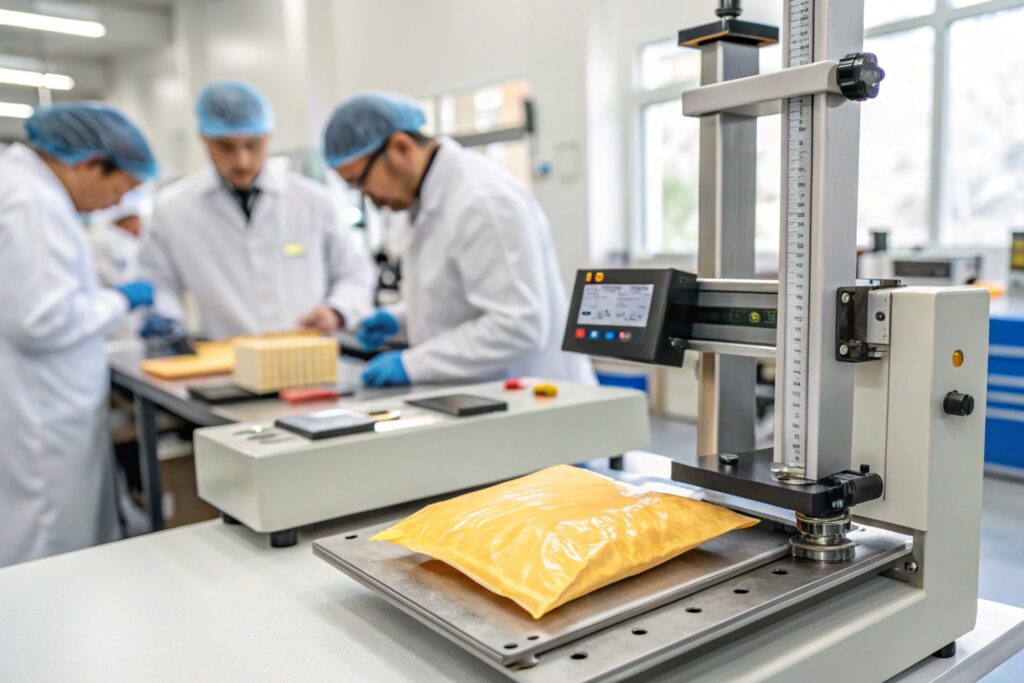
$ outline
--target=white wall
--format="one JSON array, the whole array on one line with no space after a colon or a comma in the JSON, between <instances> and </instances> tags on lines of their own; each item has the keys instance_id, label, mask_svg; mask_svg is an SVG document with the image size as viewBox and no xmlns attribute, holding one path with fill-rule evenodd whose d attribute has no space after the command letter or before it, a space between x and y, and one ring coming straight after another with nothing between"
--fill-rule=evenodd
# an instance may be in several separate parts
<instances>
[{"instance_id":1,"label":"white wall","mask_svg":"<svg viewBox=\"0 0 1024 683\"><path fill-rule=\"evenodd\" d=\"M188 154L189 148L195 145L191 95L184 80L180 78L176 46L169 46L156 51L139 53L116 61L111 65L111 78L113 85L106 99L126 112L128 116L137 121L149 140L160 165L162 177L169 178L180 176L192 168L192 159Z\"/></svg>"},{"instance_id":2,"label":"white wall","mask_svg":"<svg viewBox=\"0 0 1024 683\"><path fill-rule=\"evenodd\" d=\"M376 0L336 0L331 3L334 39L334 71L332 84L338 98L366 89L396 90L413 95L427 95L457 87L465 87L526 73L529 65L531 2L507 2L496 0ZM557 14L560 6L578 4L579 0L549 3Z\"/></svg>"},{"instance_id":3,"label":"white wall","mask_svg":"<svg viewBox=\"0 0 1024 683\"><path fill-rule=\"evenodd\" d=\"M201 167L206 160L195 129L194 100L203 85L214 79L237 79L252 83L266 94L274 109L278 127L272 139L272 151L307 149L317 144L320 122L310 119L311 104L324 89L313 80L323 60L318 60L310 36L314 28L323 24L323 9L330 0L221 0L215 2L177 1L172 15L173 44L166 50L114 58L111 70L112 87L108 99L139 120L152 141L164 169L164 176L173 178ZM329 37L320 33L321 42Z\"/></svg>"},{"instance_id":4,"label":"white wall","mask_svg":"<svg viewBox=\"0 0 1024 683\"><path fill-rule=\"evenodd\" d=\"M423 2L384 0L368 3L357 0L341 0L333 3L336 42L334 63L337 67L331 84L337 101L365 89L392 90L415 96L423 96L525 75L531 79L538 132L532 146L533 164L548 161L554 166L550 176L534 180L533 191L549 216L565 279L588 262L588 220L586 164L586 55L588 36L588 0L505 2L497 0L427 0Z\"/></svg>"}]
</instances>

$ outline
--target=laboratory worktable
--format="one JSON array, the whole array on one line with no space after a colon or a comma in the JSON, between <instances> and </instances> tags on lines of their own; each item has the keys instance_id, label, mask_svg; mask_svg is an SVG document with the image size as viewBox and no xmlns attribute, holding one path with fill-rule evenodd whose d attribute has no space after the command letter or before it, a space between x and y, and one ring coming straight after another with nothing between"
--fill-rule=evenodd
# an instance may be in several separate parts
<instances>
[{"instance_id":1,"label":"laboratory worktable","mask_svg":"<svg viewBox=\"0 0 1024 683\"><path fill-rule=\"evenodd\" d=\"M145 356L141 344L113 351L108 356L112 383L133 393L135 405L135 420L143 490L152 530L164 529L161 488L157 452L156 406L198 426L211 426L241 422L271 422L276 419L371 399L408 393L410 388L371 389L361 386L360 376L366 361L346 355L339 356L338 384L356 388L356 395L334 400L292 404L278 398L266 398L222 404L210 404L191 397L188 392L188 386L220 384L230 381L230 375L221 375L171 380L157 378L142 371L138 365Z\"/></svg>"},{"instance_id":2,"label":"laboratory worktable","mask_svg":"<svg viewBox=\"0 0 1024 683\"><path fill-rule=\"evenodd\" d=\"M218 680L498 681L506 678L312 555L311 540L401 517L423 503L416 503L309 527L301 532L299 545L284 549L269 549L258 533L214 520L0 569L0 680ZM990 670L1019 649L1024 639L1024 610L980 600L977 629L958 641L958 656L948 660L929 658L896 678L902 681L953 681ZM697 679L716 678L706 670Z\"/></svg>"}]
</instances>

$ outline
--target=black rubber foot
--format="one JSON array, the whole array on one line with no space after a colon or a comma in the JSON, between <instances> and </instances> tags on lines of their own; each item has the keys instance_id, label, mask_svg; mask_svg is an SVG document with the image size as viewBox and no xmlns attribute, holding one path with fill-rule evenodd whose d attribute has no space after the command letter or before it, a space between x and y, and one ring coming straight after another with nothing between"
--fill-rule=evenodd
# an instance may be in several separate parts
<instances>
[{"instance_id":1,"label":"black rubber foot","mask_svg":"<svg viewBox=\"0 0 1024 683\"><path fill-rule=\"evenodd\" d=\"M230 525L238 525L242 523L240 521L224 512L221 512L221 518L224 523Z\"/></svg>"},{"instance_id":2,"label":"black rubber foot","mask_svg":"<svg viewBox=\"0 0 1024 683\"><path fill-rule=\"evenodd\" d=\"M939 658L950 658L955 656L957 649L955 640L933 653L933 656Z\"/></svg>"},{"instance_id":3,"label":"black rubber foot","mask_svg":"<svg viewBox=\"0 0 1024 683\"><path fill-rule=\"evenodd\" d=\"M271 546L277 548L290 547L296 545L298 540L298 531L295 529L280 531L270 533L270 542Z\"/></svg>"}]
</instances>

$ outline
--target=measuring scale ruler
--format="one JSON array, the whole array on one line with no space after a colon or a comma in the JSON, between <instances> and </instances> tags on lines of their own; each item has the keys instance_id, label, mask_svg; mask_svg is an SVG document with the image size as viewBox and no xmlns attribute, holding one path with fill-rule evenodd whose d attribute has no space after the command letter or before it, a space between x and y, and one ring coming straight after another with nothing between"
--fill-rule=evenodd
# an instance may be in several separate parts
<instances>
[{"instance_id":1,"label":"measuring scale ruler","mask_svg":"<svg viewBox=\"0 0 1024 683\"><path fill-rule=\"evenodd\" d=\"M781 357L783 385L779 406L781 439L777 440L777 450L782 458L774 463L772 471L777 479L799 483L806 482L808 438L811 278L811 200L813 95L788 98L783 103L783 138L785 150L785 236L782 265L784 294L781 304L783 344ZM795 0L787 3L786 27L788 34L784 47L784 68L790 68L813 63L813 0Z\"/></svg>"}]
</instances>

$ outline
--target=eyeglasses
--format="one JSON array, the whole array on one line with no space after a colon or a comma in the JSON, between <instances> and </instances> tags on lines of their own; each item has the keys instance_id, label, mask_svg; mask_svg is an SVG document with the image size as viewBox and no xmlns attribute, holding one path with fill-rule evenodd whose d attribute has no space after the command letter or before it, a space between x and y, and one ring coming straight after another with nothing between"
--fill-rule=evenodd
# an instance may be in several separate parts
<instances>
[{"instance_id":1,"label":"eyeglasses","mask_svg":"<svg viewBox=\"0 0 1024 683\"><path fill-rule=\"evenodd\" d=\"M377 160L386 150L389 140L386 140L383 145L376 150L369 158L367 163L359 177L350 185L362 192L365 184L374 164Z\"/></svg>"}]
</instances>

